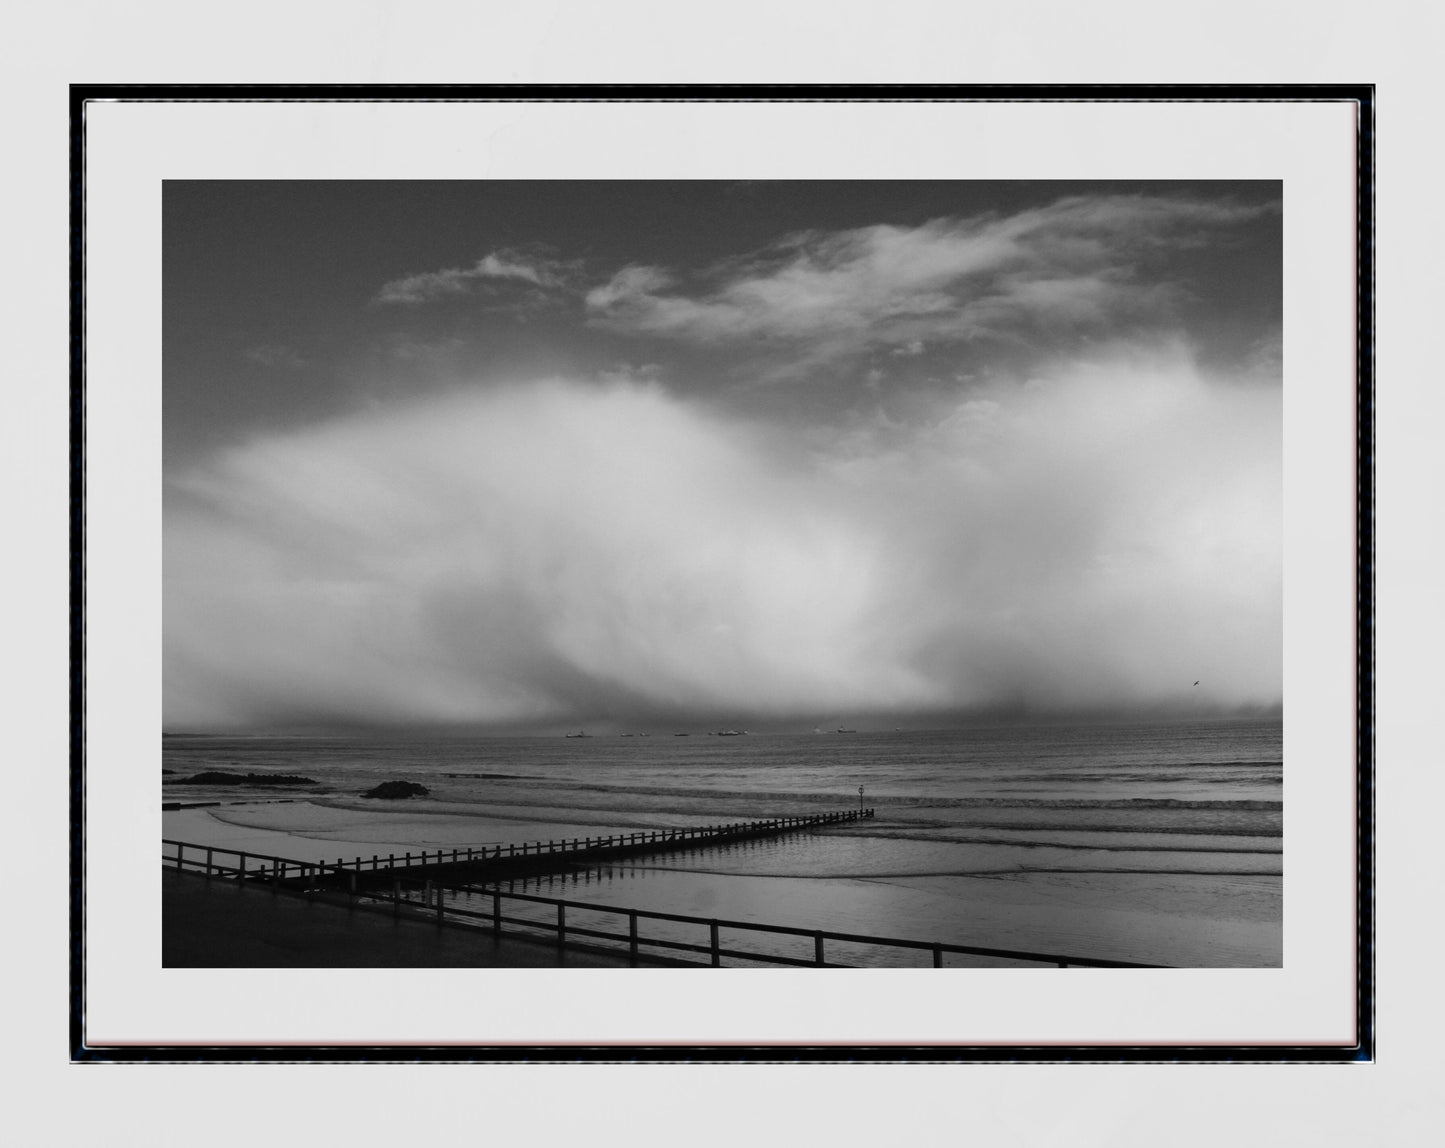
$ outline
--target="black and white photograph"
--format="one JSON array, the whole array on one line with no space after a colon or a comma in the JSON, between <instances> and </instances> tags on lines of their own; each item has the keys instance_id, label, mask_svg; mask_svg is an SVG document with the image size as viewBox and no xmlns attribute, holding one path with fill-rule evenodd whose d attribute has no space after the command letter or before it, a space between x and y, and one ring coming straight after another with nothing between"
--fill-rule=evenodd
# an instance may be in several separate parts
<instances>
[{"instance_id":1,"label":"black and white photograph","mask_svg":"<svg viewBox=\"0 0 1445 1148\"><path fill-rule=\"evenodd\" d=\"M1283 519L1283 183L1278 180L167 180L163 187L161 919L165 968L438 967L604 969L818 968L1033 969L1045 980L1065 968L1281 969L1286 901Z\"/></svg>"},{"instance_id":2,"label":"black and white photograph","mask_svg":"<svg viewBox=\"0 0 1445 1148\"><path fill-rule=\"evenodd\" d=\"M1370 372L1361 358L1365 138L1353 89L1197 100L974 91L850 103L779 92L609 99L606 92L323 94L213 90L95 93L78 108L84 388L70 414L83 435L81 635L83 742L72 758L72 1037L79 1059L577 1062L1351 1061L1373 1056L1367 698L1370 646L1360 618Z\"/></svg>"}]
</instances>

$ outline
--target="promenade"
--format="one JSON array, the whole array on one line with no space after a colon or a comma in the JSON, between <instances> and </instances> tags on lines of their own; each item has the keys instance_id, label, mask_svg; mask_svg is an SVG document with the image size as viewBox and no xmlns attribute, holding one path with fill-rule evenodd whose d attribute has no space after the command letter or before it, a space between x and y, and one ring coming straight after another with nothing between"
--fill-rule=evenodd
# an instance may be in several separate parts
<instances>
[{"instance_id":1,"label":"promenade","mask_svg":"<svg viewBox=\"0 0 1445 1148\"><path fill-rule=\"evenodd\" d=\"M663 967L672 962L589 952L509 937L494 938L488 930L445 925L380 909L274 892L264 887L235 881L207 880L202 875L165 869L162 873L162 962L166 968L469 967L555 967L600 968Z\"/></svg>"}]
</instances>

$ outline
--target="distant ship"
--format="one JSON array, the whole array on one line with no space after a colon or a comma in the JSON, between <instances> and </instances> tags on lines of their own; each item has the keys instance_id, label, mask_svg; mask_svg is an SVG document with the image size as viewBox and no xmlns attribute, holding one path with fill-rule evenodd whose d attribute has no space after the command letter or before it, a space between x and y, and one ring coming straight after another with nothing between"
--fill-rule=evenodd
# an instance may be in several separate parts
<instances>
[{"instance_id":1,"label":"distant ship","mask_svg":"<svg viewBox=\"0 0 1445 1148\"><path fill-rule=\"evenodd\" d=\"M676 732L673 736L690 736L690 734L686 732Z\"/></svg>"},{"instance_id":2,"label":"distant ship","mask_svg":"<svg viewBox=\"0 0 1445 1148\"><path fill-rule=\"evenodd\" d=\"M568 738L585 738L590 736L585 733L585 731L579 731L578 733L572 734L565 734L564 736Z\"/></svg>"},{"instance_id":3,"label":"distant ship","mask_svg":"<svg viewBox=\"0 0 1445 1148\"><path fill-rule=\"evenodd\" d=\"M858 732L854 729L846 729L839 727L836 732L840 734L849 734Z\"/></svg>"},{"instance_id":4,"label":"distant ship","mask_svg":"<svg viewBox=\"0 0 1445 1148\"><path fill-rule=\"evenodd\" d=\"M745 735L747 731L730 730L722 730L717 732L717 736L738 736Z\"/></svg>"}]
</instances>

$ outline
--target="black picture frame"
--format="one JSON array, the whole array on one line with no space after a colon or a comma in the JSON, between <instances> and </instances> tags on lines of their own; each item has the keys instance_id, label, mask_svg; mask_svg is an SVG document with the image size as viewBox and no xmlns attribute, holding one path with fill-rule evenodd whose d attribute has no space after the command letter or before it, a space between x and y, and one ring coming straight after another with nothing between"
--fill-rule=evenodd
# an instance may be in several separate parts
<instances>
[{"instance_id":1,"label":"black picture frame","mask_svg":"<svg viewBox=\"0 0 1445 1148\"><path fill-rule=\"evenodd\" d=\"M649 85L311 86L76 85L70 88L70 671L70 1055L73 1062L536 1062L989 1063L1012 1062L1351 1063L1374 1060L1374 683L1374 474L1373 369L1374 89L1372 85L1109 86L1105 85L941 86L709 86ZM498 101L874 101L905 102L1345 102L1356 107L1357 258L1355 271L1356 361L1356 746L1356 1041L1351 1044L1249 1045L1049 1046L754 1044L738 1045L394 1045L342 1046L101 1044L88 1037L86 1022L86 527L86 110L96 102Z\"/></svg>"}]
</instances>

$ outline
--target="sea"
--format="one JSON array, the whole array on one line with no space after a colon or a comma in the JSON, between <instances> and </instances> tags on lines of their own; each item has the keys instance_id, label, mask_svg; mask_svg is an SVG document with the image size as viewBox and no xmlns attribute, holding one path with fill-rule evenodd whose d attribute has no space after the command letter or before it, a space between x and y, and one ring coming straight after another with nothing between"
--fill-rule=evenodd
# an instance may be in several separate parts
<instances>
[{"instance_id":1,"label":"sea","mask_svg":"<svg viewBox=\"0 0 1445 1148\"><path fill-rule=\"evenodd\" d=\"M948 730L836 730L764 734L672 729L581 737L307 736L166 736L163 741L163 801L190 807L163 814L165 837L327 863L408 852L566 839L868 808L872 818L811 831L633 859L505 883L503 889L603 906L915 941L1183 967L1276 967L1282 965L1282 722L1271 718L1177 722L1004 724ZM931 965L928 951L833 943L829 962L884 966ZM183 784L185 778L207 770L306 776L316 785L245 788ZM814 951L809 938L746 935L748 947L806 959ZM426 796L385 802L361 796L371 786L394 779L425 785ZM949 966L1029 964L1008 959L949 955ZM459 891L454 902L485 912L489 896ZM616 914L597 912L593 924L617 929ZM677 937L689 926L657 925ZM590 921L572 911L574 928Z\"/></svg>"}]
</instances>

